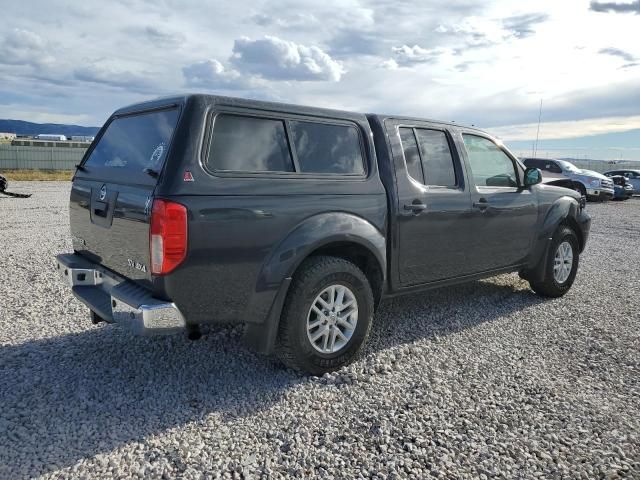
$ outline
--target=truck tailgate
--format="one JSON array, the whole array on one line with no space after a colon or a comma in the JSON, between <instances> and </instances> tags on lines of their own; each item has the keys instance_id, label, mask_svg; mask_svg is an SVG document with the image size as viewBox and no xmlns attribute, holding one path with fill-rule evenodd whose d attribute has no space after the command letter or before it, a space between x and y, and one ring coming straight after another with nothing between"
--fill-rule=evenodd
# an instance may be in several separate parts
<instances>
[{"instance_id":1,"label":"truck tailgate","mask_svg":"<svg viewBox=\"0 0 640 480\"><path fill-rule=\"evenodd\" d=\"M133 186L120 185L95 181L76 179L71 190L70 207L70 221L74 250L91 261L102 265L132 280L150 281L151 277L149 258L149 211L153 187Z\"/></svg>"},{"instance_id":2,"label":"truck tailgate","mask_svg":"<svg viewBox=\"0 0 640 480\"><path fill-rule=\"evenodd\" d=\"M152 205L152 196L170 151L171 141L179 118L179 108L174 105L123 115L113 116L102 129L77 171L73 183L70 199L70 223L74 250L87 259L114 271L127 278L149 284L151 279L149 240L150 216Z\"/></svg>"}]
</instances>

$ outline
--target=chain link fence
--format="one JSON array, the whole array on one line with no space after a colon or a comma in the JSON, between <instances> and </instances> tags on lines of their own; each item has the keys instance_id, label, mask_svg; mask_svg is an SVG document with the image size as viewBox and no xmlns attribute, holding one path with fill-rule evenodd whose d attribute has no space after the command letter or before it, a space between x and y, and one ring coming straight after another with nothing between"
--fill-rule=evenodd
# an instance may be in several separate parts
<instances>
[{"instance_id":1,"label":"chain link fence","mask_svg":"<svg viewBox=\"0 0 640 480\"><path fill-rule=\"evenodd\" d=\"M86 150L85 148L53 147L36 147L5 145L0 145L0 171L5 170L31 169L48 170L75 170L75 165L80 162Z\"/></svg>"}]
</instances>

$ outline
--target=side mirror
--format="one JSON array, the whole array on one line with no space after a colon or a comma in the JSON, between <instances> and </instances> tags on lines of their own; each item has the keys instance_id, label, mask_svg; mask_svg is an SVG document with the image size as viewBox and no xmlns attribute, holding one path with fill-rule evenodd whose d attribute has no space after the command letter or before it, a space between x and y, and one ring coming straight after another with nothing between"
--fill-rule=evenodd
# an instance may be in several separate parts
<instances>
[{"instance_id":1,"label":"side mirror","mask_svg":"<svg viewBox=\"0 0 640 480\"><path fill-rule=\"evenodd\" d=\"M538 184L542 182L542 174L539 168L526 168L524 175L524 183L525 187L527 187Z\"/></svg>"}]
</instances>

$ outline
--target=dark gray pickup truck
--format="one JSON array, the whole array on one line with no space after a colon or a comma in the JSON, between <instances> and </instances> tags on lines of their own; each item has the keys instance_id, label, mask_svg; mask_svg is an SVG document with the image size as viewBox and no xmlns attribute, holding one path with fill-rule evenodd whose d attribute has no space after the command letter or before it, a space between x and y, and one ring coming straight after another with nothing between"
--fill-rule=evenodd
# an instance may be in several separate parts
<instances>
[{"instance_id":1,"label":"dark gray pickup truck","mask_svg":"<svg viewBox=\"0 0 640 480\"><path fill-rule=\"evenodd\" d=\"M389 115L372 115L204 95L190 95L129 106L115 112L104 125L75 173L70 198L70 220L74 252L57 256L57 269L76 297L89 307L93 320L122 324L141 334L153 334L186 331L191 338L199 338L201 325L218 322L246 324L246 342L261 353L276 353L287 366L317 375L352 362L365 343L377 305L383 297L459 283L507 272L519 272L539 295L562 296L573 283L591 224L579 194L565 188L542 185L539 169L526 169L505 147L481 130L443 122Z\"/></svg>"}]
</instances>

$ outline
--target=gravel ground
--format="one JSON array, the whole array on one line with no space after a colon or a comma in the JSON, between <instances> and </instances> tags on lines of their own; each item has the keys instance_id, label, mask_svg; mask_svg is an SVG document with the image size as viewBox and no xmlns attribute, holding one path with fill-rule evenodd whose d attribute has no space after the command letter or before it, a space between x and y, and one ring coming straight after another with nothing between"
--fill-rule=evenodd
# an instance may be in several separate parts
<instances>
[{"instance_id":1,"label":"gravel ground","mask_svg":"<svg viewBox=\"0 0 640 480\"><path fill-rule=\"evenodd\" d=\"M210 477L278 478L290 476L332 478L370 477L391 478L640 478L640 199L587 206L593 217L592 234L573 289L563 299L547 300L535 296L515 274L460 286L386 301L376 318L366 353L356 364L323 378L299 376L244 348L239 328L219 327L196 343L182 337L134 338L114 326L93 326L85 309L53 275L52 256L70 249L67 209L68 183L13 183L11 189L35 194L28 200L0 198L0 472L1 478Z\"/></svg>"}]
</instances>

